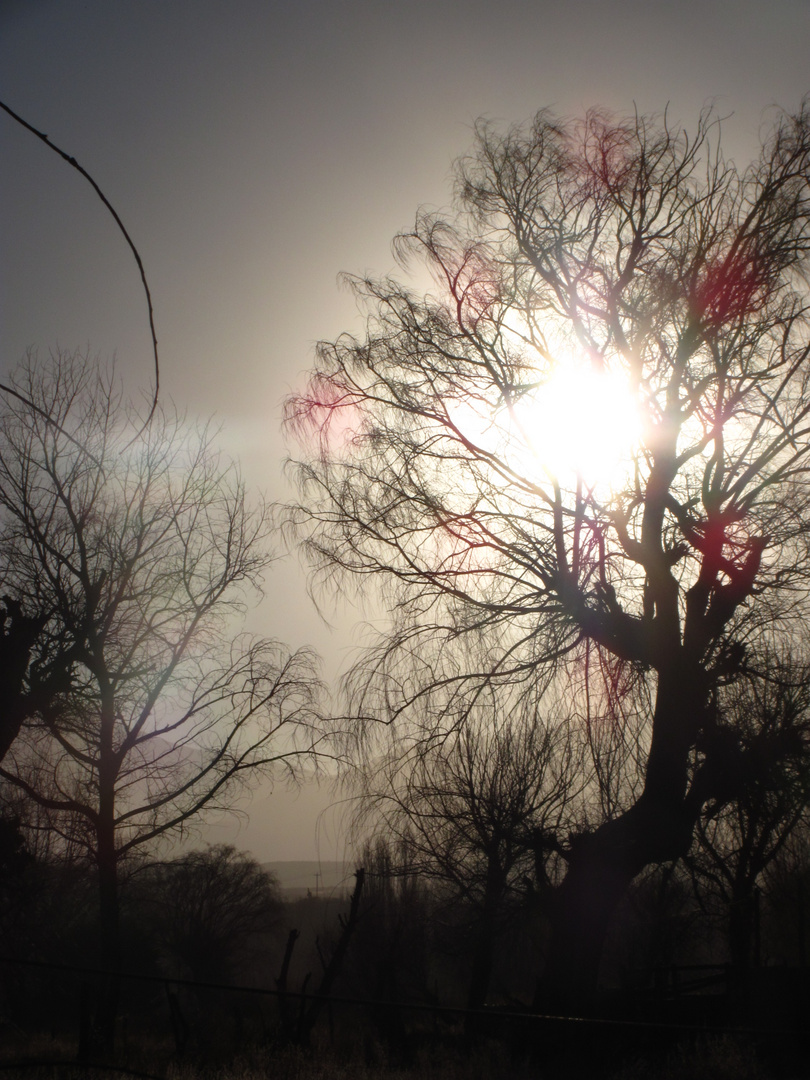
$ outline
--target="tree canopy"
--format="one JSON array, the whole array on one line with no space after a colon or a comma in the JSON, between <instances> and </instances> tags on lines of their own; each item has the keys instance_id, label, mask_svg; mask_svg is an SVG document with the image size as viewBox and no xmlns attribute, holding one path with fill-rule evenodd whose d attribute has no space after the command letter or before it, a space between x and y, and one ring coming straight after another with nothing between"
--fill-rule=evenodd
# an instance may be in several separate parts
<instances>
[{"instance_id":1,"label":"tree canopy","mask_svg":"<svg viewBox=\"0 0 810 1080\"><path fill-rule=\"evenodd\" d=\"M807 270L810 241L810 110L779 116L754 162L743 170L723 155L718 117L705 111L692 132L675 127L667 116L618 118L596 109L579 120L560 120L547 111L505 133L481 123L474 151L457 166L454 213L419 213L414 229L394 242L403 267L418 258L429 269L436 287L425 292L392 278L352 280L367 319L365 335L321 344L308 389L289 398L287 416L305 450L296 467L303 497L292 516L322 577L381 582L393 616L393 629L354 674L355 706L365 715L387 719L451 693L466 698L499 683L536 689L565 677L572 700L615 717L628 710L645 723L638 792L609 818L572 836L547 971L574 996L594 983L605 926L628 882L646 865L683 854L707 800L730 797L727 764L747 751L724 700L736 682L767 680L772 666L804 653L803 621L807 613L810 416ZM615 456L606 446L616 387L634 420ZM601 435L590 460L556 456L547 440L583 442L599 422ZM573 388L564 411L553 390L562 371ZM601 450L611 467L592 467Z\"/></svg>"},{"instance_id":2,"label":"tree canopy","mask_svg":"<svg viewBox=\"0 0 810 1080\"><path fill-rule=\"evenodd\" d=\"M146 422L125 398L113 369L83 356L60 354L43 363L32 355L19 368L12 383L21 391L0 409L0 568L13 630L27 617L36 626L15 678L17 734L0 767L0 776L44 809L48 827L98 867L100 964L114 972L120 965L118 886L124 860L169 835L183 833L202 812L231 809L240 787L261 775L298 774L301 761L312 758L321 739L317 706L319 687L313 653L239 633L239 618L272 561L272 520L266 505L249 503L236 465L216 452L211 433L158 406ZM117 990L113 984L101 1004L99 1027L111 1045Z\"/></svg>"}]
</instances>

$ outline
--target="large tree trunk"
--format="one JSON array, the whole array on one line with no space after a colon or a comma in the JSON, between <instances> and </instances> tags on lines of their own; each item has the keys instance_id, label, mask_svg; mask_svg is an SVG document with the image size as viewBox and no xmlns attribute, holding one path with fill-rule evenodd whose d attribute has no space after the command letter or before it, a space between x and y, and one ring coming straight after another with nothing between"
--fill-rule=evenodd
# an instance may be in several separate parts
<instances>
[{"instance_id":1,"label":"large tree trunk","mask_svg":"<svg viewBox=\"0 0 810 1080\"><path fill-rule=\"evenodd\" d=\"M730 960L735 971L741 972L747 971L753 963L759 965L758 948L758 897L756 886L745 882L733 890L728 913L728 936Z\"/></svg>"},{"instance_id":2,"label":"large tree trunk","mask_svg":"<svg viewBox=\"0 0 810 1080\"><path fill-rule=\"evenodd\" d=\"M494 933L494 921L484 913L477 932L473 953L467 999L467 1009L476 1010L482 1008L485 1003L489 988L493 963Z\"/></svg>"},{"instance_id":3,"label":"large tree trunk","mask_svg":"<svg viewBox=\"0 0 810 1080\"><path fill-rule=\"evenodd\" d=\"M99 773L99 809L96 828L98 880L100 966L107 974L101 978L100 998L97 1004L95 1022L95 1047L104 1057L112 1058L115 1047L115 1034L120 992L121 953L118 866L115 831L115 780L117 769L112 749L112 721L106 714L102 719L103 731Z\"/></svg>"},{"instance_id":4,"label":"large tree trunk","mask_svg":"<svg viewBox=\"0 0 810 1080\"><path fill-rule=\"evenodd\" d=\"M697 725L703 721L699 683L689 680L676 661L659 683L653 726L653 736L643 794L630 809L591 832L574 838L567 860L567 871L552 900L550 915L550 941L545 967L538 984L535 1007L541 1010L569 1014L587 1014L594 1006L604 944L614 912L636 876L648 866L677 859L688 851L702 802L694 789L689 793L689 756Z\"/></svg>"},{"instance_id":5,"label":"large tree trunk","mask_svg":"<svg viewBox=\"0 0 810 1080\"><path fill-rule=\"evenodd\" d=\"M550 914L550 941L545 967L538 985L535 1007L543 1011L573 1015L587 1015L593 1010L603 949L613 915L635 877L647 866L672 859L684 851L673 849L672 834L655 836L654 831L658 814L643 798L623 816L605 824L593 834L579 837L570 853L566 875L553 897Z\"/></svg>"},{"instance_id":6,"label":"large tree trunk","mask_svg":"<svg viewBox=\"0 0 810 1080\"><path fill-rule=\"evenodd\" d=\"M115 1048L115 1031L119 1005L121 960L118 876L115 859L102 861L100 856L98 865L99 881L99 920L101 968L106 974L101 977L99 999L97 1004L95 1022L96 1049L105 1057L112 1058Z\"/></svg>"},{"instance_id":7,"label":"large tree trunk","mask_svg":"<svg viewBox=\"0 0 810 1080\"><path fill-rule=\"evenodd\" d=\"M489 988L493 964L494 945L498 914L505 887L505 878L499 863L496 858L491 860L488 866L484 897L473 950L472 963L467 1000L467 1008L471 1010L480 1009L485 1003Z\"/></svg>"},{"instance_id":8,"label":"large tree trunk","mask_svg":"<svg viewBox=\"0 0 810 1080\"><path fill-rule=\"evenodd\" d=\"M609 850L610 838L583 838L583 847L571 856L566 876L554 895L550 912L550 938L545 966L538 984L534 1007L543 1012L565 1015L588 1015L593 1010L600 964L608 928L615 909L632 881L634 874L616 855L611 859Z\"/></svg>"}]
</instances>

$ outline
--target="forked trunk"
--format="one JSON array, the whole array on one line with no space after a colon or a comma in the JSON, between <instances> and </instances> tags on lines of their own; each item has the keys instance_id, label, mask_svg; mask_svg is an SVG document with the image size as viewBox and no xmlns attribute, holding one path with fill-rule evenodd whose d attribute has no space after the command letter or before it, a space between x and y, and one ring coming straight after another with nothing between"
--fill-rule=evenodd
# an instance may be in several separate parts
<instances>
[{"instance_id":1,"label":"forked trunk","mask_svg":"<svg viewBox=\"0 0 810 1080\"><path fill-rule=\"evenodd\" d=\"M550 915L550 936L548 953L534 1003L539 1011L557 1015L589 1015L594 1008L600 964L610 922L615 910L638 871L625 859L619 839L619 828L603 828L592 836L584 837L571 855L567 872L554 897ZM620 820L608 824L618 827Z\"/></svg>"}]
</instances>

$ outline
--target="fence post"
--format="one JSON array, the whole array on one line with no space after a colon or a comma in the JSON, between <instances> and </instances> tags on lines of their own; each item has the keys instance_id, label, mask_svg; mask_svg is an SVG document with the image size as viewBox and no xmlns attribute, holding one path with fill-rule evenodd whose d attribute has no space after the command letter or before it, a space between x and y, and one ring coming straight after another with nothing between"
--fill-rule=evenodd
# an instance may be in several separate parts
<instances>
[{"instance_id":1,"label":"fence post","mask_svg":"<svg viewBox=\"0 0 810 1080\"><path fill-rule=\"evenodd\" d=\"M189 1031L188 1025L182 1012L179 1001L179 997L176 990L171 988L168 982L164 983L169 1006L170 1020L178 1056L182 1056L186 1048Z\"/></svg>"},{"instance_id":2,"label":"fence post","mask_svg":"<svg viewBox=\"0 0 810 1080\"><path fill-rule=\"evenodd\" d=\"M80 983L79 1004L79 1034L77 1056L77 1060L81 1062L88 1061L90 1054L91 1022L90 996L90 988L86 979Z\"/></svg>"}]
</instances>

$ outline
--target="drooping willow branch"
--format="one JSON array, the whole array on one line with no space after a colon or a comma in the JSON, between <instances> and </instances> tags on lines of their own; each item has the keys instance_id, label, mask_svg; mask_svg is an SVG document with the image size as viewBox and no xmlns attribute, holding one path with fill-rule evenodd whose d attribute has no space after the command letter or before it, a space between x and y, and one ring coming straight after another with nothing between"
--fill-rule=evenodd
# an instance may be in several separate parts
<instances>
[{"instance_id":1,"label":"drooping willow branch","mask_svg":"<svg viewBox=\"0 0 810 1080\"><path fill-rule=\"evenodd\" d=\"M142 428L135 437L137 439L149 424L157 406L159 391L159 360L152 299L143 263L138 250L120 217L95 180L75 159L53 143L46 134L35 128L0 100L0 107L17 122L37 137L81 174L93 188L99 198L112 216L128 244L137 264L147 302L149 323L153 348L155 371L155 388L149 413ZM0 390L16 397L30 406L35 407L17 391L0 382ZM46 417L52 422L52 418Z\"/></svg>"}]
</instances>

